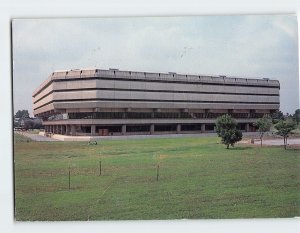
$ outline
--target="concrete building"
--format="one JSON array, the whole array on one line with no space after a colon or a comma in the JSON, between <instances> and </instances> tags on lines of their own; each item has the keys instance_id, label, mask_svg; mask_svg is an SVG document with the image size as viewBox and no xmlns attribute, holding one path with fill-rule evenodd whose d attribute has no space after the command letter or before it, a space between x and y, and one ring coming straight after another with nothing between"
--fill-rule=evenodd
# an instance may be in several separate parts
<instances>
[{"instance_id":1,"label":"concrete building","mask_svg":"<svg viewBox=\"0 0 300 233\"><path fill-rule=\"evenodd\" d=\"M157 73L126 71L115 69L103 70L97 69L89 70L75 70L54 72L33 92L33 101L34 115L43 119L46 132L66 135L81 136L85 135L94 136L136 134L194 133L214 132L216 118L226 113L232 115L236 120L240 129L246 131L254 131L253 122L264 115L279 109L279 93L280 85L277 80L261 79L249 79L223 76L187 75L172 73Z\"/></svg>"}]
</instances>

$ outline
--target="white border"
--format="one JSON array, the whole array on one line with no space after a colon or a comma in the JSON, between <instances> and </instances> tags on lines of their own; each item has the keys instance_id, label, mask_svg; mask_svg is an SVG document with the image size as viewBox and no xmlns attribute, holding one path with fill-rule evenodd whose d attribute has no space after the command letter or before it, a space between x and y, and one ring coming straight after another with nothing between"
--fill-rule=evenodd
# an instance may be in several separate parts
<instances>
[{"instance_id":1,"label":"white border","mask_svg":"<svg viewBox=\"0 0 300 233\"><path fill-rule=\"evenodd\" d=\"M0 157L0 232L67 232L71 231L75 233L84 231L95 232L170 232L256 232L297 232L300 228L300 219L230 220L205 220L155 221L85 222L57 222L47 223L43 222L27 223L15 223L13 218L12 147L11 118L12 112L11 97L12 85L11 81L10 22L12 18L72 17L127 16L159 16L229 14L262 14L295 13L300 16L300 1L296 0L249 0L245 1L237 0L205 0L201 1L193 0L125 0L54 0L46 2L42 0L0 0L0 57L1 83L0 87L1 109L0 119L1 123L0 146L1 150Z\"/></svg>"}]
</instances>

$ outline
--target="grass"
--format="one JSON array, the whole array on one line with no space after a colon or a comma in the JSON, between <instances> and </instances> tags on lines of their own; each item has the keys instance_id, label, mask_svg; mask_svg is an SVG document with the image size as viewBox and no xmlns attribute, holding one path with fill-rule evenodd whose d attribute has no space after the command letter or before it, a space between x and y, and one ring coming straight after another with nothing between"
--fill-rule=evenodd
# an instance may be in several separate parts
<instances>
[{"instance_id":1,"label":"grass","mask_svg":"<svg viewBox=\"0 0 300 233\"><path fill-rule=\"evenodd\" d=\"M179 219L186 218L190 219L209 218L238 218L291 217L300 215L300 156L299 151L293 149L285 150L279 147L249 147L240 145L227 151L216 137L201 138L143 139L137 140L103 141L97 145L89 145L85 142L39 142L19 140L19 136L15 135L15 176L15 190L16 220L114 220L137 219ZM71 190L68 189L68 171L69 165L71 172ZM156 181L156 171L158 163L160 167L159 174L159 181ZM99 160L102 164L102 175L99 176Z\"/></svg>"},{"instance_id":2,"label":"grass","mask_svg":"<svg viewBox=\"0 0 300 233\"><path fill-rule=\"evenodd\" d=\"M19 143L26 142L32 142L32 139L29 138L20 134L21 133L14 133L14 143L15 145Z\"/></svg>"}]
</instances>

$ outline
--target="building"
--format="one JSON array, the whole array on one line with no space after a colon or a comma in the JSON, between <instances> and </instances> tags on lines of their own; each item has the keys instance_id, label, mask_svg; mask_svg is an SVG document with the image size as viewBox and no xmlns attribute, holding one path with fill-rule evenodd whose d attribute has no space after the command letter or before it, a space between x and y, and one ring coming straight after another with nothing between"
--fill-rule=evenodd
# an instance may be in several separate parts
<instances>
[{"instance_id":1,"label":"building","mask_svg":"<svg viewBox=\"0 0 300 233\"><path fill-rule=\"evenodd\" d=\"M238 127L244 131L254 131L253 122L264 115L279 109L279 95L280 85L277 80L263 79L251 79L221 76L193 75L187 75L172 73L158 73L123 71L116 69L103 70L99 69L75 70L54 72L33 92L33 101L34 115L43 119L46 132L58 134L78 136L87 135L97 136L112 135L138 134L193 133L214 132L216 118L227 113L234 117L238 123Z\"/></svg>"}]
</instances>

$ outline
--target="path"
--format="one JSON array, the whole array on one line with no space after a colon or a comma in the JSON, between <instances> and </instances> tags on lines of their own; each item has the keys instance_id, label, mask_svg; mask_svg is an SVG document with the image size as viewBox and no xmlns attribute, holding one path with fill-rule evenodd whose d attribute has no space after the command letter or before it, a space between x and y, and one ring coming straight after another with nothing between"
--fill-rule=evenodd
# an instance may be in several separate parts
<instances>
[{"instance_id":1,"label":"path","mask_svg":"<svg viewBox=\"0 0 300 233\"><path fill-rule=\"evenodd\" d=\"M268 140L263 140L263 145L283 145L283 139L266 139ZM300 138L291 138L293 139L288 139L287 143L290 145L300 145ZM255 141L255 144L260 144L260 141Z\"/></svg>"},{"instance_id":2,"label":"path","mask_svg":"<svg viewBox=\"0 0 300 233\"><path fill-rule=\"evenodd\" d=\"M26 132L14 132L19 134L25 136L35 141L59 141L59 140L51 138L45 136L37 135L39 134L34 134Z\"/></svg>"}]
</instances>

